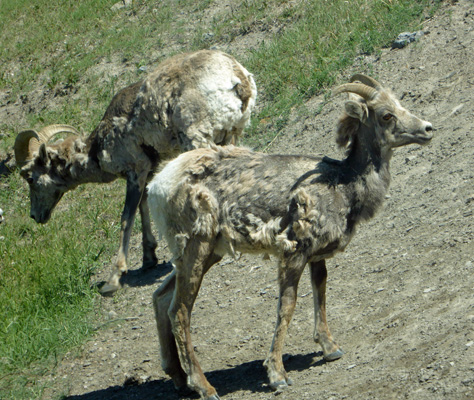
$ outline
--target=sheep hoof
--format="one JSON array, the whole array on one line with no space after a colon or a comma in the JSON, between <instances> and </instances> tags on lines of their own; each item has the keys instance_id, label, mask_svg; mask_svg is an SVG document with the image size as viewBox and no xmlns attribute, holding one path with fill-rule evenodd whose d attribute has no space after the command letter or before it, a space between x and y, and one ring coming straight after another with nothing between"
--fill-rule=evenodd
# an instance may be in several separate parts
<instances>
[{"instance_id":1,"label":"sheep hoof","mask_svg":"<svg viewBox=\"0 0 474 400\"><path fill-rule=\"evenodd\" d=\"M272 389L278 393L283 391L286 387L290 386L294 383L293 382L289 377L287 380L282 380L270 383L269 385Z\"/></svg>"},{"instance_id":2,"label":"sheep hoof","mask_svg":"<svg viewBox=\"0 0 474 400\"><path fill-rule=\"evenodd\" d=\"M220 400L220 397L216 394L214 395L213 395L207 398L206 400Z\"/></svg>"},{"instance_id":3,"label":"sheep hoof","mask_svg":"<svg viewBox=\"0 0 474 400\"><path fill-rule=\"evenodd\" d=\"M333 361L338 359L342 357L344 353L345 352L341 349L338 349L338 350L334 352L324 356L324 359L327 361Z\"/></svg>"},{"instance_id":4,"label":"sheep hoof","mask_svg":"<svg viewBox=\"0 0 474 400\"><path fill-rule=\"evenodd\" d=\"M109 283L105 283L99 290L99 292L102 296L106 297L110 297L114 295L117 290L120 289L120 286L114 285Z\"/></svg>"},{"instance_id":5,"label":"sheep hoof","mask_svg":"<svg viewBox=\"0 0 474 400\"><path fill-rule=\"evenodd\" d=\"M149 270L157 266L158 264L158 260L155 256L154 258L146 260L144 258L142 265L142 270L145 271Z\"/></svg>"}]
</instances>

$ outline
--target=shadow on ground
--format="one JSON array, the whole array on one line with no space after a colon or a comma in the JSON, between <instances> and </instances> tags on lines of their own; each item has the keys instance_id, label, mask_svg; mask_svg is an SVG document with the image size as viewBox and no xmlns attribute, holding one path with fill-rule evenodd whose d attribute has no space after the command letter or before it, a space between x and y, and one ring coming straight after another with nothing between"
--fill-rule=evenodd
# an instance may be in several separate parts
<instances>
[{"instance_id":1,"label":"shadow on ground","mask_svg":"<svg viewBox=\"0 0 474 400\"><path fill-rule=\"evenodd\" d=\"M138 287L154 285L158 284L161 278L162 278L171 272L173 268L172 264L169 262L165 262L152 267L142 268L135 270L131 270L121 277L120 281L122 286L129 287Z\"/></svg>"},{"instance_id":2,"label":"shadow on ground","mask_svg":"<svg viewBox=\"0 0 474 400\"><path fill-rule=\"evenodd\" d=\"M257 360L235 366L228 369L212 371L206 374L207 379L214 385L218 393L222 396L239 391L271 393L271 389L267 386L267 379L265 370L263 366L263 360ZM178 400L183 398L175 389L171 380L167 379L160 379L151 382L112 387L76 396L65 397L65 400L100 400L104 399L113 400L156 399ZM288 372L305 370L312 366L320 366L326 363L322 358L322 352L303 355L286 356L285 367ZM184 398L199 399L197 394L185 395ZM318 358L317 362L314 358Z\"/></svg>"},{"instance_id":3,"label":"shadow on ground","mask_svg":"<svg viewBox=\"0 0 474 400\"><path fill-rule=\"evenodd\" d=\"M142 268L135 270L129 270L126 274L122 275L120 279L120 283L122 287L141 287L153 285L158 285L161 278L162 278L171 272L173 268L172 264L168 262L165 262L152 267ZM102 281L92 284L100 290L106 283L106 281ZM111 297L114 293L110 294ZM109 294L105 295L109 297Z\"/></svg>"}]
</instances>

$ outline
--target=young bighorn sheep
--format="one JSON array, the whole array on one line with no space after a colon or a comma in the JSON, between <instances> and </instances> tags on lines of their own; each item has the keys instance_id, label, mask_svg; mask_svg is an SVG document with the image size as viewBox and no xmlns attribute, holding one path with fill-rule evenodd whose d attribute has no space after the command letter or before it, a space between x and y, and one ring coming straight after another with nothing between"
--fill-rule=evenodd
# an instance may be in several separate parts
<instances>
[{"instance_id":1,"label":"young bighorn sheep","mask_svg":"<svg viewBox=\"0 0 474 400\"><path fill-rule=\"evenodd\" d=\"M231 56L219 51L202 50L192 53L177 55L163 62L145 79L127 87L116 94L101 121L88 138L82 138L77 130L67 125L52 125L37 132L30 130L19 133L15 145L16 162L22 167L21 174L29 183L31 202L31 216L36 222L45 223L49 220L52 211L63 195L80 184L91 182L110 182L119 177L127 180L125 205L121 219L120 245L114 270L107 283L100 291L104 294L113 294L120 286L119 278L127 269L127 260L129 241L137 207L139 207L142 221L143 247L143 267L154 266L158 262L155 254L156 242L151 229L145 186L156 166L164 160L172 158L182 152L215 144L223 145L237 142L249 119L256 97L256 87L252 75ZM60 131L74 134L63 141L48 145L48 140Z\"/></svg>"},{"instance_id":2,"label":"young bighorn sheep","mask_svg":"<svg viewBox=\"0 0 474 400\"><path fill-rule=\"evenodd\" d=\"M309 263L313 291L315 320L314 341L321 344L325 360L336 360L344 354L333 338L327 326L325 292L327 273L325 260L346 248L360 222L371 218L382 202L389 186L389 163L393 148L411 143L424 144L432 139L432 126L404 109L393 95L374 80L363 75L355 75L350 82L337 88L336 93L348 92L350 96L337 129L337 143L348 149L347 156L343 161L294 155L267 155L232 146L197 150L183 154L166 165L147 187L152 217L167 240L174 255L175 270L154 294L154 304L164 370L171 376L177 389L186 385L208 400L219 400L215 389L206 379L195 356L190 334L190 320L192 308L205 273L227 253L246 252L271 254L279 258L278 277L280 292L276 327L271 348L265 364L271 388L280 389L291 383L282 363L283 342L296 304L298 283L305 265Z\"/></svg>"}]
</instances>

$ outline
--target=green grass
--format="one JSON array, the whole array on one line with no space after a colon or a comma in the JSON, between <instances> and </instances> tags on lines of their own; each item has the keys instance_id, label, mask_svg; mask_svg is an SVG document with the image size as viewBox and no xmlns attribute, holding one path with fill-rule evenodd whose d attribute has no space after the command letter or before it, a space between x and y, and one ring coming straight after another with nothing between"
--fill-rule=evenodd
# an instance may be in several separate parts
<instances>
[{"instance_id":1,"label":"green grass","mask_svg":"<svg viewBox=\"0 0 474 400\"><path fill-rule=\"evenodd\" d=\"M0 228L0 398L35 398L40 387L34 383L38 374L51 367L60 355L82 343L91 333L96 323L95 314L98 310L98 297L95 290L91 288L90 279L96 269L103 266L112 255L118 231L119 212L117 205L119 192L116 187L111 196L106 193L115 185L107 185L96 191L95 196L100 194L101 198L91 198L90 187L79 188L73 198L66 199L65 204L57 209L48 225L39 225L29 218L29 207L26 188L18 174L14 174L1 183L0 201L8 219ZM18 208L11 208L12 203Z\"/></svg>"},{"instance_id":2,"label":"green grass","mask_svg":"<svg viewBox=\"0 0 474 400\"><path fill-rule=\"evenodd\" d=\"M237 57L255 75L259 91L259 113L254 116L245 143L262 150L287 123L291 112L305 113L304 102L312 96L323 92L336 82L342 71L350 68L356 55L377 53L402 31L421 29L419 24L439 6L439 1L379 0L328 1L318 0L295 2L276 0L247 0L235 3L208 18L208 8L215 1L167 0L134 0L132 8L113 12L110 7L119 0L52 1L36 0L0 0L0 89L6 102L15 103L39 90L48 98L56 98L55 106L27 113L25 127L7 119L0 122L0 150L9 151L19 129L58 122L69 123L89 132L97 124L112 96L118 89L142 76L137 68L155 64L163 55L217 45L232 48L232 41L274 26L279 28L265 41ZM47 225L39 225L30 219L27 186L16 172L7 178L0 178L0 204L8 221L0 226L0 398L41 398L42 386L34 383L37 376L54 368L54 363L67 351L76 347L90 336L100 311L100 298L89 283L97 268L109 268L116 250L124 189L123 183L81 186L62 200ZM123 74L106 73L109 65L122 66Z\"/></svg>"},{"instance_id":3,"label":"green grass","mask_svg":"<svg viewBox=\"0 0 474 400\"><path fill-rule=\"evenodd\" d=\"M260 101L264 101L265 106L261 112L260 118L271 120L271 133L269 134L266 126L254 125L251 133L253 146L264 147L287 122L293 106L301 106L307 99L334 84L340 72L351 65L357 55L379 52L381 47L388 46L402 30L420 29L421 16L425 13L432 12L427 1L379 1L356 0L351 1L335 0L330 2L319 1L303 2L290 18L287 29L272 42L264 44L258 49L251 52L245 65L252 71L256 71L257 79L260 89Z\"/></svg>"}]
</instances>

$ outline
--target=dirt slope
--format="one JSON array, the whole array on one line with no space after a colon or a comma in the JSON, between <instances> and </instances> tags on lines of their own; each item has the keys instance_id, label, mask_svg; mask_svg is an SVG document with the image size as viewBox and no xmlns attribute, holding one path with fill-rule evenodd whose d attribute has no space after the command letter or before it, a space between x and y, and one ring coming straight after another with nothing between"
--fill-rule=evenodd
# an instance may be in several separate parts
<instances>
[{"instance_id":1,"label":"dirt slope","mask_svg":"<svg viewBox=\"0 0 474 400\"><path fill-rule=\"evenodd\" d=\"M302 278L297 308L286 342L285 365L295 384L279 395L279 399L474 399L474 132L474 3L464 0L448 6L424 25L425 35L420 41L400 50L385 50L379 58L358 59L352 71L344 72L345 80L353 72L369 72L386 86L392 87L407 108L431 122L435 128L435 137L429 146L396 149L391 166L392 186L384 207L371 222L363 225L346 251L329 261L328 314L331 331L346 352L342 359L331 363L323 362L321 350L312 343L313 314L311 290L307 274ZM276 314L277 293L275 264L258 258L243 256L237 261L227 258L208 273L196 303L193 318L194 344L203 369L223 400L271 399L274 395L268 387L262 362L270 346ZM127 287L113 299L103 299L104 327L76 354L68 354L45 380L48 385L44 398L63 393L70 399L192 399L195 395L180 397L161 368L156 330L151 303L151 294L170 270L169 266L146 272L139 271L141 254L139 237L135 237L132 249L132 270L126 278ZM342 157L335 149L334 129L343 101L342 96L332 100L317 114L322 98L315 98L308 102L305 116L297 115L270 147L269 152L320 154ZM165 243L160 241L159 258L170 259ZM98 280L106 277L110 271L104 271Z\"/></svg>"}]
</instances>

